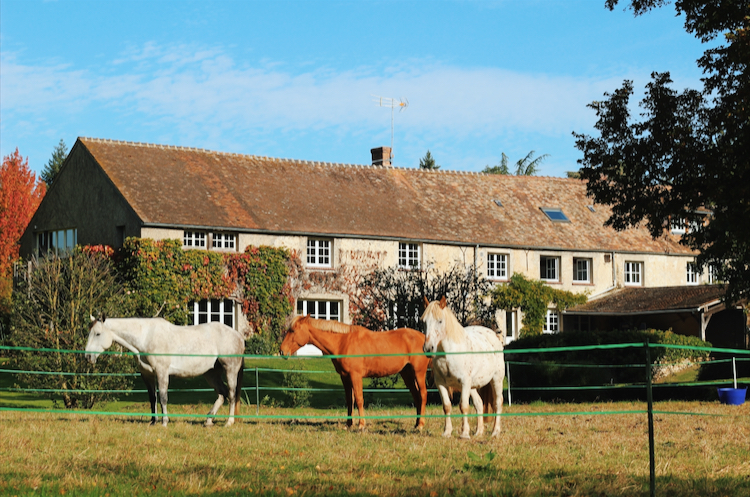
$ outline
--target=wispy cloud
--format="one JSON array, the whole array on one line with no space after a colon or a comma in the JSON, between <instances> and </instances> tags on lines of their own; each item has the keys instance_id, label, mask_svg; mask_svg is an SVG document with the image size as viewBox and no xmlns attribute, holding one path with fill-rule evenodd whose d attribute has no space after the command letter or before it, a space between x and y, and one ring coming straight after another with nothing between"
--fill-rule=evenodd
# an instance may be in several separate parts
<instances>
[{"instance_id":1,"label":"wispy cloud","mask_svg":"<svg viewBox=\"0 0 750 497\"><path fill-rule=\"evenodd\" d=\"M13 54L2 53L2 74L3 114L49 115L50 111L81 112L92 106L105 106L113 110L141 114L151 120L199 129L226 125L245 130L270 128L288 130L344 126L380 126L383 117L372 111L371 94L409 98L411 105L408 112L409 125L426 131L456 134L494 134L510 129L556 134L586 125L591 118L584 105L617 85L621 81L580 79L539 74L525 74L490 68L462 68L433 63L413 63L406 67L380 69L371 67L345 71L322 69L296 73L280 67L252 67L241 65L219 49L199 49L187 46L161 47L150 43L131 51L98 70L77 68L65 64L25 65Z\"/></svg>"}]
</instances>

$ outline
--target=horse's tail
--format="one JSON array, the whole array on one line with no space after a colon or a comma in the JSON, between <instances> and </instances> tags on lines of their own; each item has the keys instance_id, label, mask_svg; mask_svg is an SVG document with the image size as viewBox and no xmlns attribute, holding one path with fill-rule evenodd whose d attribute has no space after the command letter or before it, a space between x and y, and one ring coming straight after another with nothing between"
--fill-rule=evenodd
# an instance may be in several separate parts
<instances>
[{"instance_id":1,"label":"horse's tail","mask_svg":"<svg viewBox=\"0 0 750 497\"><path fill-rule=\"evenodd\" d=\"M493 387L491 382L484 386L479 389L479 394L481 398L484 405L484 414L486 415L494 413L494 407L496 398L496 394ZM484 423L490 423L492 420L492 416L485 416Z\"/></svg>"},{"instance_id":2,"label":"horse's tail","mask_svg":"<svg viewBox=\"0 0 750 497\"><path fill-rule=\"evenodd\" d=\"M237 380L235 390L235 414L238 415L240 414L240 408L242 401L242 387L244 372L244 358L243 358L239 369L237 375Z\"/></svg>"}]
</instances>

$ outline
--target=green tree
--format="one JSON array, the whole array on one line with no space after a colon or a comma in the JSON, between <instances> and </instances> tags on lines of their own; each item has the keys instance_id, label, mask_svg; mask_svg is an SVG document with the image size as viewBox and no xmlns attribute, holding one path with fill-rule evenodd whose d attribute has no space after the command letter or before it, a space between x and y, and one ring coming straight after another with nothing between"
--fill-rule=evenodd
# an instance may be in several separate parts
<instances>
[{"instance_id":1,"label":"green tree","mask_svg":"<svg viewBox=\"0 0 750 497\"><path fill-rule=\"evenodd\" d=\"M422 170L438 170L441 166L436 164L435 160L432 155L428 149L425 156L420 160L419 167Z\"/></svg>"},{"instance_id":2,"label":"green tree","mask_svg":"<svg viewBox=\"0 0 750 497\"><path fill-rule=\"evenodd\" d=\"M535 151L532 150L523 158L517 161L514 165L515 167L514 174L519 176L524 175L530 176L538 173L540 164L548 157L548 154L544 154L535 158L533 158ZM494 166L487 166L480 172L488 174L510 174L510 170L508 162L508 157L506 154L502 153L500 162Z\"/></svg>"},{"instance_id":3,"label":"green tree","mask_svg":"<svg viewBox=\"0 0 750 497\"><path fill-rule=\"evenodd\" d=\"M68 153L67 146L62 138L53 151L52 156L44 168L39 177L45 182L48 187L52 185L60 170L64 161L67 157Z\"/></svg>"},{"instance_id":4,"label":"green tree","mask_svg":"<svg viewBox=\"0 0 750 497\"><path fill-rule=\"evenodd\" d=\"M607 224L620 231L644 222L654 238L663 236L670 223L676 220L691 227L680 242L699 252L697 262L700 267L710 266L716 269L717 277L729 284L727 299L737 302L750 288L750 231L747 227L750 214L750 116L750 3L745 1L676 0L675 7L678 15L684 15L686 30L704 43L722 37L723 41L706 50L697 63L705 74L701 90L674 91L669 73L653 73L641 105L643 111L640 121L631 119L629 102L634 90L632 82L626 80L621 88L605 95L605 100L588 105L597 112L596 136L574 133L577 148L583 153L581 176L587 183L587 190L596 202L611 206L612 212ZM664 0L631 0L626 3L638 16L665 4ZM606 0L606 6L612 10L620 1Z\"/></svg>"},{"instance_id":5,"label":"green tree","mask_svg":"<svg viewBox=\"0 0 750 497\"><path fill-rule=\"evenodd\" d=\"M29 388L55 390L42 394L57 402L61 400L66 408L90 408L97 402L110 398L114 395L101 390L129 390L132 386L132 377L92 375L93 367L79 351L85 349L91 315L109 314L122 315L123 287L117 282L110 258L103 253L77 248L72 254L61 257L53 254L46 258L32 261L31 269L13 293L10 341L13 346L34 349L13 351L13 360L18 370L60 374L17 374L18 382ZM134 373L136 365L135 359L128 355L103 354L96 365L96 373ZM46 352L37 349L56 349L64 352Z\"/></svg>"}]
</instances>

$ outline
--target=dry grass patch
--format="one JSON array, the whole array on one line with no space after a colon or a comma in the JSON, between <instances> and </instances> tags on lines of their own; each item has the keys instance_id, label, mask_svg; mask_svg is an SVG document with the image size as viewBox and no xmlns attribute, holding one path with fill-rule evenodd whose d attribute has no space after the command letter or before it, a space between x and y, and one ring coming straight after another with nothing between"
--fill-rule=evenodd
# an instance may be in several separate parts
<instances>
[{"instance_id":1,"label":"dry grass patch","mask_svg":"<svg viewBox=\"0 0 750 497\"><path fill-rule=\"evenodd\" d=\"M600 414L612 411L642 411L646 406L634 403L601 404L540 404L507 406L501 437L494 440L485 437L468 441L442 438L442 419L430 418L424 433L413 432L413 417L369 421L366 433L346 432L344 420L303 419L306 414L342 415L340 410L262 408L261 415L292 415L295 419L242 419L233 427L202 428L202 419L172 417L169 428L149 427L144 420L117 416L0 412L0 495L311 495L315 494L398 495L648 495L648 424L644 413ZM729 407L717 403L671 402L655 404L657 411L700 413L704 415L655 414L658 495L749 495L750 487L750 404ZM368 415L412 416L412 408L369 408ZM429 415L439 415L442 409L429 405ZM255 413L253 406L242 413Z\"/></svg>"}]
</instances>

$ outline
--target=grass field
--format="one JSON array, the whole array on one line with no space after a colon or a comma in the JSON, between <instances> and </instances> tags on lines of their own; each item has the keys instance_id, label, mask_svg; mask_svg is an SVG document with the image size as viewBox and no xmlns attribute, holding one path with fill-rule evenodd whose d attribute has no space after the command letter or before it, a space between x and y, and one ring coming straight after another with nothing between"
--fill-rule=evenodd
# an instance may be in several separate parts
<instances>
[{"instance_id":1,"label":"grass field","mask_svg":"<svg viewBox=\"0 0 750 497\"><path fill-rule=\"evenodd\" d=\"M486 437L458 440L455 419L453 439L442 438L442 408L429 404L426 431L416 433L409 393L376 392L368 394L368 429L363 433L346 431L343 394L337 374L311 374L310 385L323 390L314 392L309 409L282 408L281 372L260 371L260 386L276 390L261 390L262 406L255 406L255 368L301 368L317 371L333 371L329 360L313 359L298 361L267 359L247 363L245 401L240 420L232 427L203 428L202 421L214 399L213 393L178 391L206 387L202 379L172 382L169 428L149 427L145 394L136 394L96 407L95 411L120 414L102 415L49 411L53 404L32 394L0 392L0 408L17 410L0 410L0 495L82 495L86 496L147 495L414 495L435 497L441 495L649 495L649 466L646 404L639 402L569 403L506 404L502 435L496 439ZM655 442L657 495L692 496L750 496L750 403L730 406L709 402L655 402ZM13 383L8 375L0 377L3 387Z\"/></svg>"}]
</instances>

